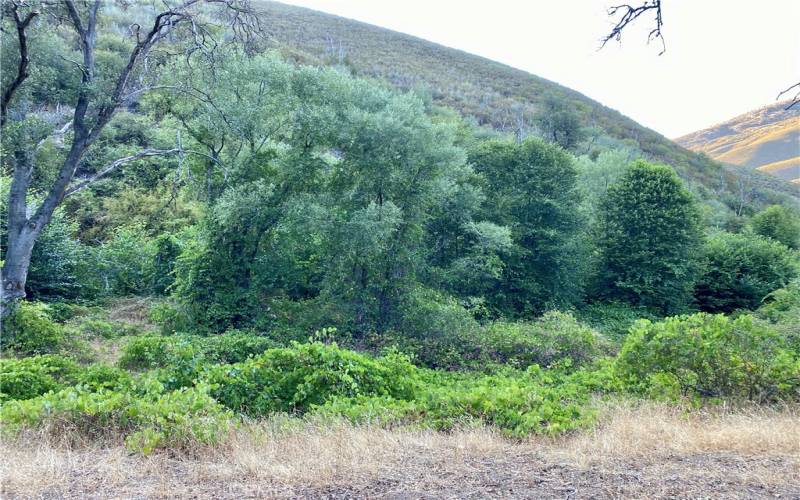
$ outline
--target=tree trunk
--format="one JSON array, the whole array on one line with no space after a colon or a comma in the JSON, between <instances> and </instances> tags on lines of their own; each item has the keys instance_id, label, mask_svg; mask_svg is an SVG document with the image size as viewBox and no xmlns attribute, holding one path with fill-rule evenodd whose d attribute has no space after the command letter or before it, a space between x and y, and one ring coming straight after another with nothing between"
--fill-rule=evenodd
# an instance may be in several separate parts
<instances>
[{"instance_id":1,"label":"tree trunk","mask_svg":"<svg viewBox=\"0 0 800 500\"><path fill-rule=\"evenodd\" d=\"M2 269L2 293L0 297L0 317L6 317L11 310L14 303L26 296L25 287L33 247L36 238L42 229L25 222L19 227L12 230L9 226L7 246L4 265Z\"/></svg>"}]
</instances>

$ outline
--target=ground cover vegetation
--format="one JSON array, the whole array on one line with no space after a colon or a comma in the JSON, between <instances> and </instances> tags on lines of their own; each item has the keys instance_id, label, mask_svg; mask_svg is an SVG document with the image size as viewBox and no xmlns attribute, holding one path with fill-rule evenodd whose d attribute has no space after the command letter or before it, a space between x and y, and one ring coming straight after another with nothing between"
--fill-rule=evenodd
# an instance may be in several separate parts
<instances>
[{"instance_id":1,"label":"ground cover vegetation","mask_svg":"<svg viewBox=\"0 0 800 500\"><path fill-rule=\"evenodd\" d=\"M61 199L31 249L24 299L14 301L3 319L0 397L3 432L20 436L32 431L119 443L138 453L219 446L254 421L286 414L294 418L430 430L451 430L488 426L513 439L566 433L595 424L605 399L653 399L667 405L778 404L800 400L800 274L797 199L765 191L745 200L689 183L659 156L629 142L599 141L575 114L582 110L552 96L542 99L532 128L523 133L485 126L422 95L350 73L346 67L308 64L225 35L221 24L205 33L219 38L212 55L198 48L170 58L179 43L169 38L149 63L147 91L134 91L77 161L69 195ZM84 44L95 44L97 77L116 73L133 44L124 21L149 14L146 6L101 9L96 39L79 41L69 29L48 30L50 19L31 23L31 73L4 109L2 198L3 234L19 199L12 180L30 169L24 204L33 209L45 203L76 138L63 121L94 88L69 63ZM19 46L3 43L3 65L19 63ZM119 163L142 149L161 152Z\"/></svg>"}]
</instances>

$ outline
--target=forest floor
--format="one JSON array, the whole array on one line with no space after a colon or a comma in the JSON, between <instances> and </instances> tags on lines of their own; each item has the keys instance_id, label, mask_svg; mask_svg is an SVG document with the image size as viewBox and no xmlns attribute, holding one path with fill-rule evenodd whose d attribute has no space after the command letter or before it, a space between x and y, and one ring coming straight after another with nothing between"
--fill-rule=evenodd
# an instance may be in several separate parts
<instances>
[{"instance_id":1,"label":"forest floor","mask_svg":"<svg viewBox=\"0 0 800 500\"><path fill-rule=\"evenodd\" d=\"M448 433L401 428L388 430L277 417L242 427L221 448L197 450L193 453L155 453L147 457L130 453L118 443L60 443L54 436L30 435L0 443L2 498L496 498L632 498L800 498L800 408L716 410L683 410L654 403L602 402L600 422L595 428L560 438L511 441L488 429L469 429Z\"/></svg>"}]
</instances>

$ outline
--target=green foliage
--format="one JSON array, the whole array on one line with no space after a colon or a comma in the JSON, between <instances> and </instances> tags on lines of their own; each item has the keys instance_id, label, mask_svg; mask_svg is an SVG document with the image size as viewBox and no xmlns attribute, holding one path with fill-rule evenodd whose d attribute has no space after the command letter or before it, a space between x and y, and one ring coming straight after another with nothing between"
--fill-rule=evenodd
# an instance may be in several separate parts
<instances>
[{"instance_id":1,"label":"green foliage","mask_svg":"<svg viewBox=\"0 0 800 500\"><path fill-rule=\"evenodd\" d=\"M658 315L644 307L631 305L623 302L614 301L612 302L594 302L583 306L577 313L579 320L586 323L597 330L609 339L620 342L625 338L630 327L639 319L657 320Z\"/></svg>"},{"instance_id":2,"label":"green foliage","mask_svg":"<svg viewBox=\"0 0 800 500\"><path fill-rule=\"evenodd\" d=\"M336 397L317 410L324 415L340 415L357 422L369 421L387 424L409 423L440 430L449 430L469 424L493 425L507 435L520 438L532 434L556 435L592 423L594 414L588 404L590 388L580 377L565 376L546 372L534 365L525 372L509 372L502 374L477 377L437 374L420 391L420 395L412 400L402 400L384 396Z\"/></svg>"},{"instance_id":3,"label":"green foliage","mask_svg":"<svg viewBox=\"0 0 800 500\"><path fill-rule=\"evenodd\" d=\"M503 314L526 316L542 313L549 308L566 306L576 302L582 291L582 250L578 233L581 226L576 207L579 201L576 185L577 172L572 157L559 147L536 139L529 139L520 144L488 140L470 153L470 160L486 180L486 216L493 223L511 228L514 247L502 253L504 267L502 280L488 291L485 299Z\"/></svg>"},{"instance_id":4,"label":"green foliage","mask_svg":"<svg viewBox=\"0 0 800 500\"><path fill-rule=\"evenodd\" d=\"M250 415L262 415L278 411L304 413L313 406L322 404L334 396L351 397L361 395L387 396L406 400L412 396L418 382L416 369L405 356L393 352L377 359L338 347L317 342L305 344L295 344L289 348L272 349L245 362L232 365L217 365L209 369L208 379L214 388L211 394L225 406Z\"/></svg>"},{"instance_id":5,"label":"green foliage","mask_svg":"<svg viewBox=\"0 0 800 500\"><path fill-rule=\"evenodd\" d=\"M603 201L600 216L600 267L595 294L606 300L620 300L650 308L658 308L667 313L681 311L689 305L699 265L697 256L700 242L699 213L692 197L670 167L653 165L640 161L633 162L624 176L609 189Z\"/></svg>"},{"instance_id":6,"label":"green foliage","mask_svg":"<svg viewBox=\"0 0 800 500\"><path fill-rule=\"evenodd\" d=\"M130 338L122 349L121 356L117 363L122 368L142 370L166 366L172 352L174 343L174 339L169 337L154 335L144 335Z\"/></svg>"},{"instance_id":7,"label":"green foliage","mask_svg":"<svg viewBox=\"0 0 800 500\"><path fill-rule=\"evenodd\" d=\"M110 390L122 390L130 388L133 384L133 379L128 372L116 367L100 363L97 363L81 368L75 379L77 385L80 385L94 391L98 391L103 389Z\"/></svg>"},{"instance_id":8,"label":"green foliage","mask_svg":"<svg viewBox=\"0 0 800 500\"><path fill-rule=\"evenodd\" d=\"M97 248L95 258L97 262L99 278L105 293L113 295L121 296L134 294L149 290L152 282L153 266L155 260L156 248L152 241L146 237L141 227L123 227L115 229L112 239Z\"/></svg>"},{"instance_id":9,"label":"green foliage","mask_svg":"<svg viewBox=\"0 0 800 500\"><path fill-rule=\"evenodd\" d=\"M580 323L570 314L551 310L533 322L495 322L486 326L481 334L487 344L483 348L487 356L494 362L523 368L534 364L546 367L567 361L577 366L588 364L602 355L607 348L606 342L598 333L587 326Z\"/></svg>"},{"instance_id":10,"label":"green foliage","mask_svg":"<svg viewBox=\"0 0 800 500\"><path fill-rule=\"evenodd\" d=\"M53 433L66 428L81 435L117 438L124 437L126 445L133 451L148 454L157 448L190 449L199 445L211 445L221 442L232 427L232 415L208 395L208 388L201 386L166 392L158 382L150 381L145 383L142 393L105 390L93 391L83 386L72 387L25 401L12 401L5 403L0 411L0 417L4 423L4 431L11 432L27 428L48 428Z\"/></svg>"},{"instance_id":11,"label":"green foliage","mask_svg":"<svg viewBox=\"0 0 800 500\"><path fill-rule=\"evenodd\" d=\"M624 382L638 391L664 395L675 395L675 389L679 389L680 394L705 398L722 397L752 400L761 402L782 399L792 399L800 396L800 356L789 348L785 339L769 325L746 315L733 319L720 315L699 313L689 316L676 316L654 323L643 319L634 325L620 353L617 363L617 372Z\"/></svg>"},{"instance_id":12,"label":"green foliage","mask_svg":"<svg viewBox=\"0 0 800 500\"><path fill-rule=\"evenodd\" d=\"M800 214L796 211L780 205L773 205L766 208L752 217L750 221L750 225L754 233L770 238L783 244L790 248L795 249L800 248Z\"/></svg>"},{"instance_id":13,"label":"green foliage","mask_svg":"<svg viewBox=\"0 0 800 500\"><path fill-rule=\"evenodd\" d=\"M26 400L61 388L66 384L75 380L79 375L79 367L75 362L62 356L49 354L19 359L11 358L0 359L0 402L11 400Z\"/></svg>"},{"instance_id":14,"label":"green foliage","mask_svg":"<svg viewBox=\"0 0 800 500\"><path fill-rule=\"evenodd\" d=\"M3 321L3 349L9 349L22 354L28 355L52 353L60 351L64 346L67 339L64 329L49 318L47 304L36 302L21 302L15 308Z\"/></svg>"},{"instance_id":15,"label":"green foliage","mask_svg":"<svg viewBox=\"0 0 800 500\"><path fill-rule=\"evenodd\" d=\"M705 262L704 272L698 281L695 291L696 301L702 310L713 312L729 312L739 309L756 309L769 293L788 284L791 279L798 275L798 267L797 258L792 251L779 242L753 234L716 233L709 237L703 251Z\"/></svg>"},{"instance_id":16,"label":"green foliage","mask_svg":"<svg viewBox=\"0 0 800 500\"><path fill-rule=\"evenodd\" d=\"M568 150L575 148L584 138L586 134L582 126L581 117L575 108L551 92L546 96L534 115L534 122L543 136L548 140L555 143Z\"/></svg>"}]
</instances>

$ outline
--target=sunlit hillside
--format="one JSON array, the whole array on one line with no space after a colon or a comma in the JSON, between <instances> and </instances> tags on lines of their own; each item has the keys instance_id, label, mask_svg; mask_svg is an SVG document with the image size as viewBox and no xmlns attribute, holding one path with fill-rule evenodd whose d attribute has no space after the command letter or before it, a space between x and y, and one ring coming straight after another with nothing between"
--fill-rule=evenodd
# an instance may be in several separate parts
<instances>
[{"instance_id":1,"label":"sunlit hillside","mask_svg":"<svg viewBox=\"0 0 800 500\"><path fill-rule=\"evenodd\" d=\"M695 151L701 151L722 162L753 168L796 183L800 183L800 110L786 110L786 103L778 103L741 115L728 121L700 131L678 138L677 142Z\"/></svg>"}]
</instances>

